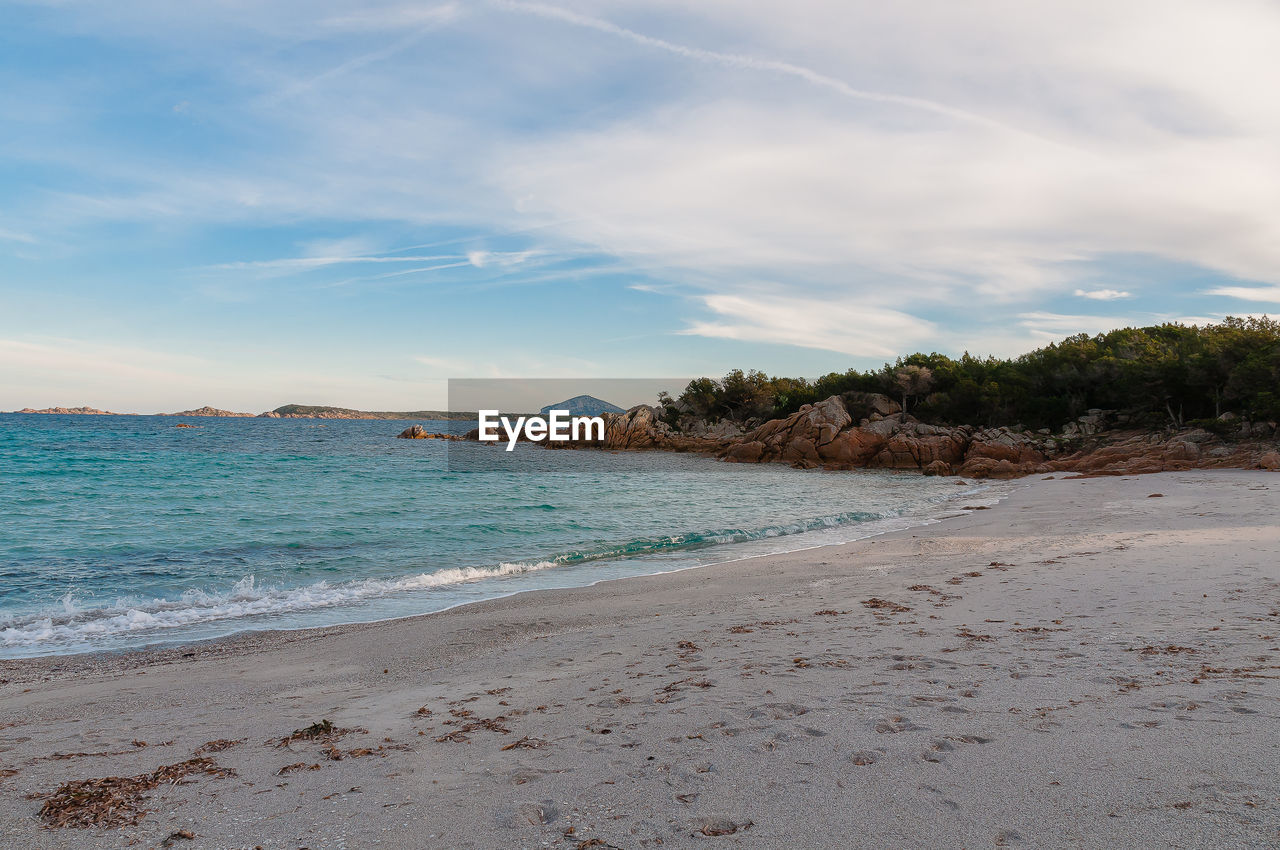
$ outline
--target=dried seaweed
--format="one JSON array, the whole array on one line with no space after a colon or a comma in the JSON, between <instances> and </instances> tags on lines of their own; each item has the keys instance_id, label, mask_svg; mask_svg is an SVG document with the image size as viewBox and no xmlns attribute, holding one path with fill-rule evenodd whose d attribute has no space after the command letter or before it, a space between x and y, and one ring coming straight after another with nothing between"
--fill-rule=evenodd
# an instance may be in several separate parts
<instances>
[{"instance_id":1,"label":"dried seaweed","mask_svg":"<svg viewBox=\"0 0 1280 850\"><path fill-rule=\"evenodd\" d=\"M876 610L887 610L892 613L902 613L912 610L907 606L877 597L873 597L862 601L863 606Z\"/></svg>"},{"instance_id":2,"label":"dried seaweed","mask_svg":"<svg viewBox=\"0 0 1280 850\"><path fill-rule=\"evenodd\" d=\"M276 773L277 776L286 775L295 771L308 770L318 770L322 767L317 762L309 765L304 762L298 762L292 764L286 765L280 768Z\"/></svg>"},{"instance_id":3,"label":"dried seaweed","mask_svg":"<svg viewBox=\"0 0 1280 850\"><path fill-rule=\"evenodd\" d=\"M286 747L295 741L314 741L325 744L332 744L348 734L358 733L365 734L368 730L358 727L346 728L337 726L327 719L323 719L303 728L295 730L288 735L274 742L277 747Z\"/></svg>"},{"instance_id":4,"label":"dried seaweed","mask_svg":"<svg viewBox=\"0 0 1280 850\"><path fill-rule=\"evenodd\" d=\"M39 814L46 828L118 828L137 824L148 812L143 807L148 793L163 784L176 784L197 773L220 777L236 775L232 769L220 767L211 757L199 757L175 764L162 766L149 773L131 777L116 776L66 782L46 797Z\"/></svg>"},{"instance_id":5,"label":"dried seaweed","mask_svg":"<svg viewBox=\"0 0 1280 850\"><path fill-rule=\"evenodd\" d=\"M504 746L500 748L503 751L522 748L533 749L538 749L548 745L546 740L525 736L520 739Z\"/></svg>"}]
</instances>

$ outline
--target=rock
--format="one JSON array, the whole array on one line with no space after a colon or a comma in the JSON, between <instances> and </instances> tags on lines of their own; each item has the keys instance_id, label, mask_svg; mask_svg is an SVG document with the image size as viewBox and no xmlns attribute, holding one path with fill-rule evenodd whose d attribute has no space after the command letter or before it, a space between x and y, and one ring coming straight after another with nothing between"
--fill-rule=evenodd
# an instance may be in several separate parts
<instances>
[{"instance_id":1,"label":"rock","mask_svg":"<svg viewBox=\"0 0 1280 850\"><path fill-rule=\"evenodd\" d=\"M744 443L738 443L730 447L722 457L726 461L738 463L757 463L761 461L765 450L765 444L759 441L752 441Z\"/></svg>"},{"instance_id":2,"label":"rock","mask_svg":"<svg viewBox=\"0 0 1280 850\"><path fill-rule=\"evenodd\" d=\"M795 464L802 464L809 468L818 464L819 460L816 444L810 439L804 436L796 436L784 446L781 457L783 461Z\"/></svg>"},{"instance_id":3,"label":"rock","mask_svg":"<svg viewBox=\"0 0 1280 850\"><path fill-rule=\"evenodd\" d=\"M901 407L899 403L888 396L878 393L856 392L844 393L841 399L845 407L851 416L856 419L873 418L895 415L901 412Z\"/></svg>"},{"instance_id":4,"label":"rock","mask_svg":"<svg viewBox=\"0 0 1280 850\"><path fill-rule=\"evenodd\" d=\"M707 430L702 436L714 439L729 439L743 435L743 429L735 423L729 420L723 420Z\"/></svg>"},{"instance_id":5,"label":"rock","mask_svg":"<svg viewBox=\"0 0 1280 850\"><path fill-rule=\"evenodd\" d=\"M951 465L941 460L934 460L923 468L923 474L927 476L949 476L951 473Z\"/></svg>"},{"instance_id":6,"label":"rock","mask_svg":"<svg viewBox=\"0 0 1280 850\"><path fill-rule=\"evenodd\" d=\"M454 434L428 432L419 424L414 424L396 436L400 439L431 439L457 441L465 439L478 440L478 428L471 431L465 438Z\"/></svg>"},{"instance_id":7,"label":"rock","mask_svg":"<svg viewBox=\"0 0 1280 850\"><path fill-rule=\"evenodd\" d=\"M764 447L761 454L761 460L781 460L787 462L817 465L827 456L842 455L843 449L827 449L853 420L839 396L833 396L816 404L802 406L798 411L783 419L766 422L742 437L742 442L760 442Z\"/></svg>"},{"instance_id":8,"label":"rock","mask_svg":"<svg viewBox=\"0 0 1280 850\"><path fill-rule=\"evenodd\" d=\"M1067 424L1063 429L1063 436L1091 436L1108 429L1110 422L1116 417L1116 411L1097 409L1088 409L1086 414Z\"/></svg>"},{"instance_id":9,"label":"rock","mask_svg":"<svg viewBox=\"0 0 1280 850\"><path fill-rule=\"evenodd\" d=\"M603 440L585 440L541 443L548 448L564 449L581 448L600 448L614 450L666 450L670 451L714 453L727 449L733 441L727 438L689 435L676 432L659 417L657 409L649 405L638 405L623 413L605 413L602 417L605 423L605 435Z\"/></svg>"},{"instance_id":10,"label":"rock","mask_svg":"<svg viewBox=\"0 0 1280 850\"><path fill-rule=\"evenodd\" d=\"M819 448L819 455L826 464L841 468L854 468L867 466L871 458L877 455L886 441L884 437L869 428L860 427L845 430L830 442Z\"/></svg>"},{"instance_id":11,"label":"rock","mask_svg":"<svg viewBox=\"0 0 1280 850\"><path fill-rule=\"evenodd\" d=\"M1240 434L1247 439L1263 439L1271 436L1274 432L1275 428L1271 423L1263 422L1253 422L1242 425Z\"/></svg>"},{"instance_id":12,"label":"rock","mask_svg":"<svg viewBox=\"0 0 1280 850\"><path fill-rule=\"evenodd\" d=\"M1274 451L1270 451L1263 454L1258 458L1257 465L1259 468L1271 470L1280 470L1280 452Z\"/></svg>"},{"instance_id":13,"label":"rock","mask_svg":"<svg viewBox=\"0 0 1280 850\"><path fill-rule=\"evenodd\" d=\"M994 428L975 433L966 453L966 458L987 458L995 460L1007 460L1011 463L1036 463L1045 461L1045 457L1028 436L1013 432L1006 428Z\"/></svg>"},{"instance_id":14,"label":"rock","mask_svg":"<svg viewBox=\"0 0 1280 850\"><path fill-rule=\"evenodd\" d=\"M961 476L978 479L1007 479L1019 477L1036 471L1036 466L1019 466L1006 459L995 459L987 457L976 457L965 461L958 471Z\"/></svg>"}]
</instances>

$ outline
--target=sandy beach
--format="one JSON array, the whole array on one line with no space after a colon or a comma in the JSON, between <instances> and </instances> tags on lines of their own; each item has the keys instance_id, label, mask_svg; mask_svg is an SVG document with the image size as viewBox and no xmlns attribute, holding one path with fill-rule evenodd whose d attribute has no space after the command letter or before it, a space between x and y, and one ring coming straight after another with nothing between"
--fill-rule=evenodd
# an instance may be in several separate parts
<instances>
[{"instance_id":1,"label":"sandy beach","mask_svg":"<svg viewBox=\"0 0 1280 850\"><path fill-rule=\"evenodd\" d=\"M52 658L0 664L0 847L300 848L553 847L1260 847L1280 844L1280 476L1270 472L1190 471L1126 478L1028 480L992 509L963 511L939 524L852 543L571 590L534 592L407 620L300 632L265 633L147 653ZM86 816L74 801L97 786L58 786L110 777L127 806L91 816L137 821L113 829L49 827L46 821Z\"/></svg>"}]
</instances>

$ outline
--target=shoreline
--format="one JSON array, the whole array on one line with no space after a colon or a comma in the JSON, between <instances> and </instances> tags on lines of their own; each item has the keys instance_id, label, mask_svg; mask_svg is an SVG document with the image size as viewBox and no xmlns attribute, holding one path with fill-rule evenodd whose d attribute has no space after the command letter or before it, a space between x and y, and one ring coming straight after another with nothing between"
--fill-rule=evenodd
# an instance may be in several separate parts
<instances>
[{"instance_id":1,"label":"shoreline","mask_svg":"<svg viewBox=\"0 0 1280 850\"><path fill-rule=\"evenodd\" d=\"M916 521L906 527L889 529L857 537L850 541L826 542L773 552L746 555L652 572L600 578L588 583L544 588L521 589L483 599L458 602L437 610L372 619L313 626L239 629L226 634L211 637L186 639L179 637L134 647L86 649L73 652L0 658L0 679L20 674L20 666L41 661L64 670L65 665L56 662L82 662L87 666L96 666L92 662L118 659L121 664L142 665L150 658L163 654L184 658L213 651L215 644L233 644L243 639L267 638L276 633L322 633L435 616L470 606L507 599L529 593L556 593L594 587L602 583L646 578L720 566L752 560L841 546L933 526L948 520L963 517L965 513L946 513L936 516L923 511L913 517ZM1028 479L1013 481L958 481L969 489L930 508L939 511L964 511L947 505L968 496L979 496L969 501L985 502L990 498L982 493L998 487L1000 493L993 504L999 504L1027 483ZM774 539L795 539L832 529L811 529ZM751 540L719 545L726 547L737 547L763 540ZM623 557L610 562L642 562L642 557L629 558ZM867 524L905 518L900 515L872 520ZM227 651L234 652L235 646L227 646Z\"/></svg>"},{"instance_id":2,"label":"shoreline","mask_svg":"<svg viewBox=\"0 0 1280 850\"><path fill-rule=\"evenodd\" d=\"M1280 477L1268 472L1195 471L1132 477L1030 481L993 508L859 541L569 589L535 590L411 618L302 631L253 633L184 648L5 661L0 691L0 843L41 848L153 846L182 831L184 847L702 846L709 837L726 846L1269 846L1280 837L1280 783L1274 774L1280 676ZM141 775L194 758L211 771L147 791L138 823L115 829L41 829L39 798L67 781ZM316 740L291 734L323 719L337 727Z\"/></svg>"}]
</instances>

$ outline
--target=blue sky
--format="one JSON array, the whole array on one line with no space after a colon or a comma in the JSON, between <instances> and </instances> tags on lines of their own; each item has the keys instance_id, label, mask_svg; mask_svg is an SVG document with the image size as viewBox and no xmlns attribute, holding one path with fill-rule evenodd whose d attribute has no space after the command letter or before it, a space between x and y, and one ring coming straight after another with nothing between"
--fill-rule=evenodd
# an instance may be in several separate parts
<instances>
[{"instance_id":1,"label":"blue sky","mask_svg":"<svg viewBox=\"0 0 1280 850\"><path fill-rule=\"evenodd\" d=\"M80 404L143 412L211 405L255 412L290 401L400 410L444 405L445 378L718 375L733 367L812 376L922 350L1013 355L1070 333L1169 320L1199 321L1280 311L1280 71L1280 8L1271 2L979 3L767 2L360 3L342 2L0 2L0 408Z\"/></svg>"}]
</instances>

